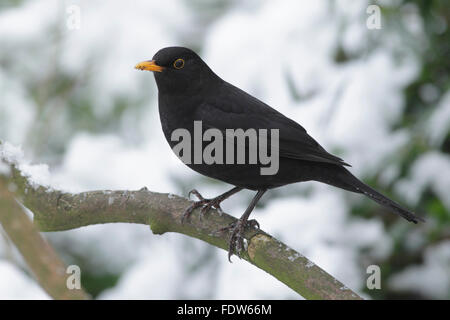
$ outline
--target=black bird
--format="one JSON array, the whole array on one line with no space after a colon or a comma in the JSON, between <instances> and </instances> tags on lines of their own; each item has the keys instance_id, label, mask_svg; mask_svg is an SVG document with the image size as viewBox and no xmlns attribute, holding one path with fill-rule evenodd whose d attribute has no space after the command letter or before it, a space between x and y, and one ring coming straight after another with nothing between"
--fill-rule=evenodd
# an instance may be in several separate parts
<instances>
[{"instance_id":1,"label":"black bird","mask_svg":"<svg viewBox=\"0 0 450 320\"><path fill-rule=\"evenodd\" d=\"M194 170L206 176L226 182L236 187L212 199L205 199L195 190L190 191L200 199L188 208L183 216L183 221L196 208L202 207L202 215L212 208L220 209L220 202L243 189L258 191L240 219L229 227L231 234L229 242L229 260L233 253L240 254L243 246L243 230L250 225L258 225L256 221L247 219L260 199L267 190L291 183L314 180L357 193L361 193L409 221L416 223L424 220L360 181L345 168L348 164L338 157L329 153L310 136L303 127L261 101L223 80L213 72L203 60L192 50L182 47L167 47L158 51L150 61L145 61L136 65L136 69L153 71L158 89L159 112L163 131L172 149L179 141L172 141L171 136L175 129L186 128L190 133L194 133L194 121L202 121L202 128L214 128L224 132L228 129L279 129L279 171L273 175L261 175L261 164L219 164L191 163L187 165Z\"/></svg>"}]
</instances>

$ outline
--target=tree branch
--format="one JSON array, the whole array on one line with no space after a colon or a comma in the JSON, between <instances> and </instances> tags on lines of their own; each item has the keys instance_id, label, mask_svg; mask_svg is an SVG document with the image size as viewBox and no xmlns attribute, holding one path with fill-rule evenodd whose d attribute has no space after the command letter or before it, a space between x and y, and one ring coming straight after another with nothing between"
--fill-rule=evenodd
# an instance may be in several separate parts
<instances>
[{"instance_id":1,"label":"tree branch","mask_svg":"<svg viewBox=\"0 0 450 320\"><path fill-rule=\"evenodd\" d=\"M8 179L16 185L15 195L22 203L34 213L34 222L41 231L61 231L94 224L117 222L136 223L149 225L154 234L163 234L167 232L176 232L202 240L214 246L227 250L228 234L219 233L215 232L233 222L235 218L225 213L221 215L215 210L211 210L207 218L199 220L199 210L195 210L186 223L181 224L181 215L190 203L187 199L175 195L150 192L145 188L138 191L95 191L73 194L64 192L43 186L37 186L19 171L14 163L10 163L11 171ZM247 251L242 254L242 258L259 268L267 272L307 299L362 299L360 297L305 257L263 231L254 229L247 231L245 235L248 245Z\"/></svg>"},{"instance_id":2,"label":"tree branch","mask_svg":"<svg viewBox=\"0 0 450 320\"><path fill-rule=\"evenodd\" d=\"M8 236L15 245L24 258L27 264L35 276L42 288L54 299L88 299L88 297L82 289L69 290L66 284L67 279L66 268L53 249L41 236L31 221L20 206L16 201L12 192L8 190L7 181L0 176L0 223Z\"/></svg>"}]
</instances>

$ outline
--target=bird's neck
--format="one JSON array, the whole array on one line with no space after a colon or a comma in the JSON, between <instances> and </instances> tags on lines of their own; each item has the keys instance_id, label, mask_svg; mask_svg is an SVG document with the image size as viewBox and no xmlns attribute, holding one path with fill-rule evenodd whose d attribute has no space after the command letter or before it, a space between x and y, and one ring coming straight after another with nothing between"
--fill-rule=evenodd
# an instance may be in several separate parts
<instances>
[{"instance_id":1,"label":"bird's neck","mask_svg":"<svg viewBox=\"0 0 450 320\"><path fill-rule=\"evenodd\" d=\"M215 90L220 90L223 80L215 75L212 77L210 76L203 79L197 79L191 82L182 84L178 83L176 88L172 88L166 84L162 85L158 85L158 99L160 119L165 136L169 138L173 131L180 128L190 129L196 119L197 110L203 103L208 103L205 99L216 96Z\"/></svg>"}]
</instances>

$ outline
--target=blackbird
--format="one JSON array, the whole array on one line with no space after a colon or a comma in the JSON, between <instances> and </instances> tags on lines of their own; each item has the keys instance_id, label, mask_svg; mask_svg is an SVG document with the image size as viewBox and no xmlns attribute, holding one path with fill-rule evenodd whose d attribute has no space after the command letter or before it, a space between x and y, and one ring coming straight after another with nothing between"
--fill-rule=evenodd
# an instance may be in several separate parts
<instances>
[{"instance_id":1,"label":"blackbird","mask_svg":"<svg viewBox=\"0 0 450 320\"><path fill-rule=\"evenodd\" d=\"M310 181L317 181L356 193L361 193L409 221L416 223L423 219L365 184L346 169L349 165L340 158L329 153L312 138L302 126L251 95L221 79L208 66L194 51L183 47L167 47L158 51L151 60L138 63L135 68L142 70L153 71L158 89L159 114L164 134L172 150L179 142L173 139L173 131L182 128L195 136L195 122L201 121L202 128L215 129L223 133L230 129L278 129L277 149L279 162L277 173L268 175L261 174L262 163L225 163L218 161L214 163L194 162L185 163L192 169L206 176L224 181L236 187L212 199L205 199L194 189L188 195L195 194L199 200L193 203L184 213L183 222L195 208L202 208L200 217L213 208L220 210L220 203L234 194L244 189L255 190L256 194L240 219L225 229L230 232L228 259L235 253L239 256L243 248L243 234L246 227L259 226L255 220L248 220L250 214L265 192L270 189L297 182ZM193 141L190 147L195 148ZM228 139L225 133L224 141ZM200 147L205 148L205 142ZM251 151L246 144L246 150Z\"/></svg>"}]
</instances>

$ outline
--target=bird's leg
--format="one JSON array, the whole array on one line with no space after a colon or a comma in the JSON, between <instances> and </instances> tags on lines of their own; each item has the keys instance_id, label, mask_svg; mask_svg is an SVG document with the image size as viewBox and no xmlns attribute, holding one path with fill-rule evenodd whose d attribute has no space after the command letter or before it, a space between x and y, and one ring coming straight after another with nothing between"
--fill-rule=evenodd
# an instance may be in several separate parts
<instances>
[{"instance_id":1,"label":"bird's leg","mask_svg":"<svg viewBox=\"0 0 450 320\"><path fill-rule=\"evenodd\" d=\"M259 223L255 220L248 220L251 213L260 199L267 190L259 190L240 219L234 222L227 227L220 229L219 232L227 231L231 231L231 235L229 241L229 247L228 258L231 263L231 257L235 252L240 258L240 254L244 246L244 232L246 227L255 227L259 228Z\"/></svg>"},{"instance_id":2,"label":"bird's leg","mask_svg":"<svg viewBox=\"0 0 450 320\"><path fill-rule=\"evenodd\" d=\"M194 209L202 207L200 215L200 219L212 208L216 209L220 212L222 212L220 205L221 202L228 198L232 195L242 190L242 187L234 187L234 188L216 197L211 199L207 199L202 196L198 191L194 189L189 192L189 198L192 193L200 200L195 202L188 207L184 213L182 217L182 223L189 217Z\"/></svg>"}]
</instances>

